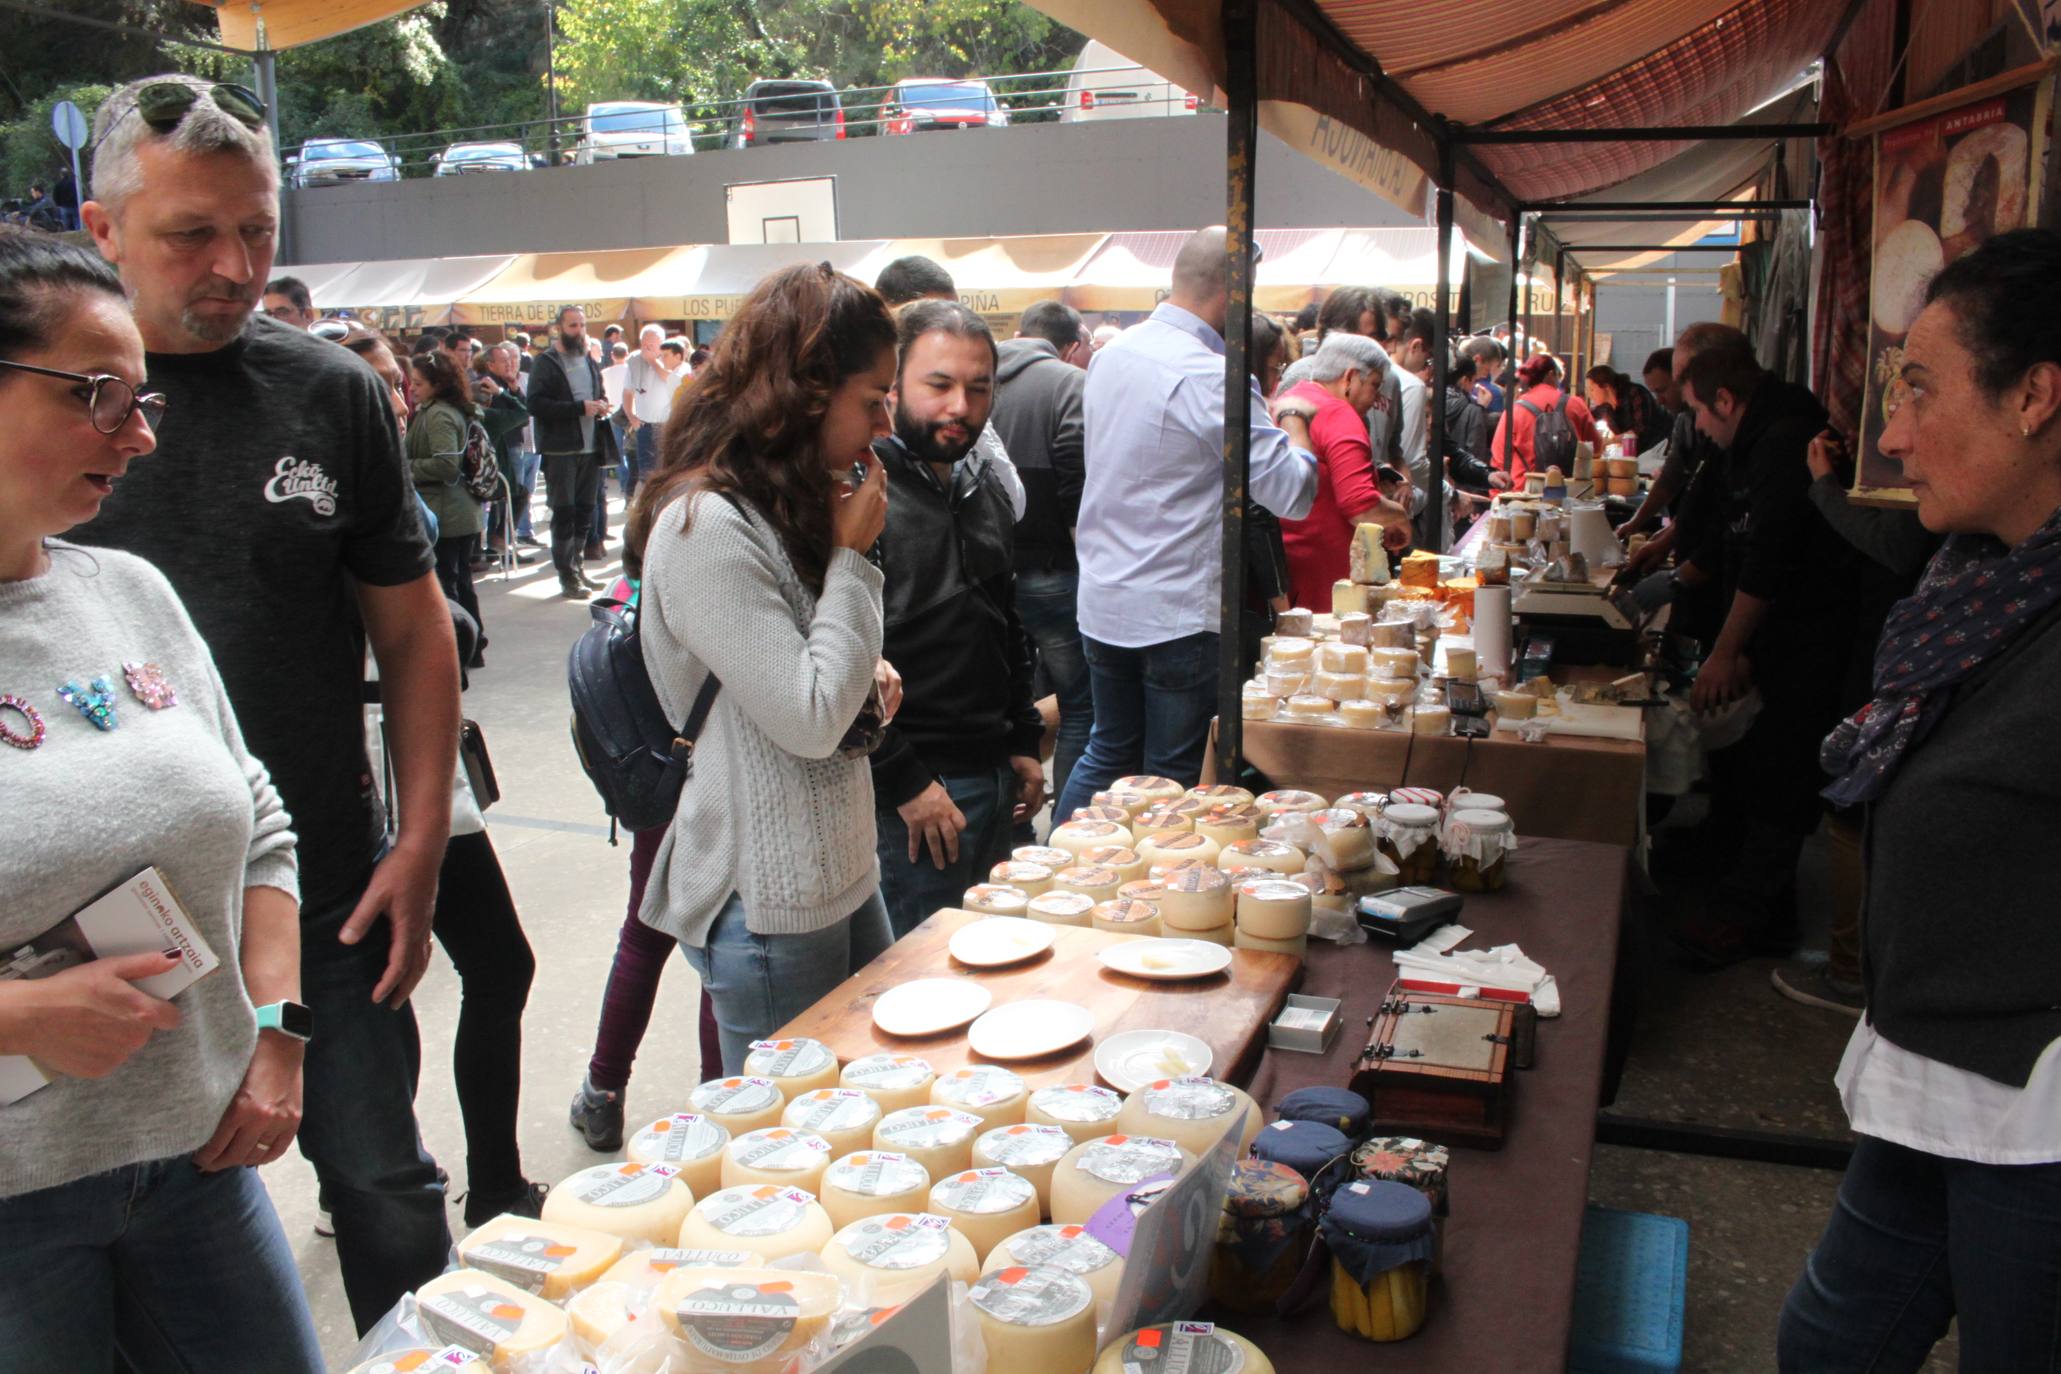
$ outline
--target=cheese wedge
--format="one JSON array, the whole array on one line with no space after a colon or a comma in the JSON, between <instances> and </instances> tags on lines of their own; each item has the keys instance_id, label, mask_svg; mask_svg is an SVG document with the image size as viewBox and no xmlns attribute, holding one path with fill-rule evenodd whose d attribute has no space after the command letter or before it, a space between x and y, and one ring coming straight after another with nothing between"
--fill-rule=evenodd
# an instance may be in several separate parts
<instances>
[{"instance_id":1,"label":"cheese wedge","mask_svg":"<svg viewBox=\"0 0 2061 1374\"><path fill-rule=\"evenodd\" d=\"M1318 671L1364 677L1370 669L1368 650L1363 646L1328 642L1319 646L1317 657Z\"/></svg>"},{"instance_id":2,"label":"cheese wedge","mask_svg":"<svg viewBox=\"0 0 2061 1374\"><path fill-rule=\"evenodd\" d=\"M437 1276L415 1292L422 1325L433 1338L484 1353L491 1368L504 1374L513 1374L520 1363L539 1357L566 1339L569 1330L566 1315L556 1306L491 1274L462 1267Z\"/></svg>"},{"instance_id":3,"label":"cheese wedge","mask_svg":"<svg viewBox=\"0 0 2061 1374\"><path fill-rule=\"evenodd\" d=\"M865 1092L881 1107L883 1115L928 1103L931 1084L937 1075L929 1062L915 1055L898 1053L880 1053L853 1060L841 1073L841 1085Z\"/></svg>"},{"instance_id":4,"label":"cheese wedge","mask_svg":"<svg viewBox=\"0 0 2061 1374\"><path fill-rule=\"evenodd\" d=\"M1379 524L1363 523L1355 527L1349 548L1348 575L1353 583L1367 586L1385 584L1390 580L1389 562L1383 542L1383 530Z\"/></svg>"},{"instance_id":5,"label":"cheese wedge","mask_svg":"<svg viewBox=\"0 0 2061 1374\"><path fill-rule=\"evenodd\" d=\"M1052 1221L1065 1224L1086 1223L1105 1202L1128 1191L1143 1180L1162 1174L1176 1175L1194 1160L1192 1154L1167 1138L1131 1136L1120 1131L1076 1145L1055 1169L1052 1191Z\"/></svg>"},{"instance_id":6,"label":"cheese wedge","mask_svg":"<svg viewBox=\"0 0 2061 1374\"><path fill-rule=\"evenodd\" d=\"M868 1217L920 1210L927 1199L932 1177L922 1165L898 1152L863 1150L839 1158L826 1170L820 1199L838 1231Z\"/></svg>"},{"instance_id":7,"label":"cheese wedge","mask_svg":"<svg viewBox=\"0 0 2061 1374\"><path fill-rule=\"evenodd\" d=\"M1024 1118L1027 1091L1023 1079L1009 1070L996 1065L976 1064L964 1067L940 1077L932 1087L932 1104L955 1109L978 1117L984 1130L1021 1122Z\"/></svg>"},{"instance_id":8,"label":"cheese wedge","mask_svg":"<svg viewBox=\"0 0 2061 1374\"><path fill-rule=\"evenodd\" d=\"M1093 1374L1129 1374L1136 1369L1215 1371L1231 1374L1276 1374L1276 1367L1253 1343L1241 1336L1209 1323L1184 1321L1143 1328L1128 1334L1107 1347L1093 1366Z\"/></svg>"},{"instance_id":9,"label":"cheese wedge","mask_svg":"<svg viewBox=\"0 0 2061 1374\"><path fill-rule=\"evenodd\" d=\"M1440 736L1450 733L1451 713L1448 708L1441 706L1420 705L1412 710L1411 717L1411 729L1414 734L1421 735Z\"/></svg>"},{"instance_id":10,"label":"cheese wedge","mask_svg":"<svg viewBox=\"0 0 2061 1374\"><path fill-rule=\"evenodd\" d=\"M598 1165L580 1171L554 1185L543 1202L542 1217L545 1221L603 1232L628 1240L668 1245L694 1202L694 1197L673 1166L624 1162Z\"/></svg>"},{"instance_id":11,"label":"cheese wedge","mask_svg":"<svg viewBox=\"0 0 2061 1374\"><path fill-rule=\"evenodd\" d=\"M1234 1086L1203 1076L1187 1076L1160 1080L1145 1086L1127 1100L1118 1121L1119 1133L1171 1140L1190 1154L1198 1156L1215 1147L1243 1111L1244 1119L1239 1140L1239 1154L1243 1154L1264 1124L1261 1112L1250 1096Z\"/></svg>"},{"instance_id":12,"label":"cheese wedge","mask_svg":"<svg viewBox=\"0 0 2061 1374\"><path fill-rule=\"evenodd\" d=\"M789 1255L820 1250L832 1235L828 1214L811 1192L768 1184L756 1184L722 1189L694 1206L679 1229L678 1244L681 1248L717 1250L747 1249L769 1262Z\"/></svg>"},{"instance_id":13,"label":"cheese wedge","mask_svg":"<svg viewBox=\"0 0 2061 1374\"><path fill-rule=\"evenodd\" d=\"M820 1041L803 1037L753 1042L743 1067L745 1075L771 1080L781 1091L785 1099L805 1092L837 1085L839 1068L835 1053Z\"/></svg>"},{"instance_id":14,"label":"cheese wedge","mask_svg":"<svg viewBox=\"0 0 2061 1374\"><path fill-rule=\"evenodd\" d=\"M936 1181L929 1195L929 1212L946 1217L967 1239L981 1260L1004 1238L1039 1222L1042 1213L1034 1184L1003 1166L966 1170Z\"/></svg>"},{"instance_id":15,"label":"cheese wedge","mask_svg":"<svg viewBox=\"0 0 2061 1374\"><path fill-rule=\"evenodd\" d=\"M1103 1137L1113 1130L1123 1102L1122 1095L1098 1084L1073 1083L1048 1086L1034 1091L1027 1102L1026 1121L1030 1124L1055 1126L1064 1131L1077 1144Z\"/></svg>"},{"instance_id":16,"label":"cheese wedge","mask_svg":"<svg viewBox=\"0 0 2061 1374\"><path fill-rule=\"evenodd\" d=\"M1086 1374L1097 1353L1093 1293L1081 1278L1061 1268L1012 1266L983 1274L968 1292L988 1355L987 1374Z\"/></svg>"},{"instance_id":17,"label":"cheese wedge","mask_svg":"<svg viewBox=\"0 0 2061 1374\"><path fill-rule=\"evenodd\" d=\"M621 1239L613 1234L503 1214L478 1227L456 1244L460 1265L498 1276L549 1301L560 1301L568 1295L597 1281L619 1259L623 1248Z\"/></svg>"},{"instance_id":18,"label":"cheese wedge","mask_svg":"<svg viewBox=\"0 0 2061 1374\"><path fill-rule=\"evenodd\" d=\"M1051 1180L1057 1164L1076 1142L1066 1131L1057 1126L1024 1122L992 1129L976 1139L972 1148L973 1168L1005 1168L1027 1180L1036 1192L1041 1217L1049 1215Z\"/></svg>"},{"instance_id":19,"label":"cheese wedge","mask_svg":"<svg viewBox=\"0 0 2061 1374\"><path fill-rule=\"evenodd\" d=\"M869 1146L873 1129L884 1114L878 1104L867 1094L855 1088L829 1088L803 1094L790 1101L783 1113L782 1125L821 1137L830 1144L832 1160Z\"/></svg>"},{"instance_id":20,"label":"cheese wedge","mask_svg":"<svg viewBox=\"0 0 2061 1374\"><path fill-rule=\"evenodd\" d=\"M824 1336L841 1303L841 1286L833 1275L800 1270L760 1268L709 1273L682 1269L669 1276L654 1296L653 1305L665 1327L687 1347L686 1369L733 1371L737 1374L775 1374L788 1368L795 1354Z\"/></svg>"},{"instance_id":21,"label":"cheese wedge","mask_svg":"<svg viewBox=\"0 0 2061 1374\"><path fill-rule=\"evenodd\" d=\"M754 1184L768 1184L815 1193L833 1153L831 1143L819 1135L779 1125L735 1137L725 1149L721 1174L722 1187L728 1188Z\"/></svg>"},{"instance_id":22,"label":"cheese wedge","mask_svg":"<svg viewBox=\"0 0 2061 1374\"><path fill-rule=\"evenodd\" d=\"M979 1117L947 1107L929 1106L894 1111L885 1116L875 1131L873 1148L903 1153L924 1166L933 1180L969 1167L972 1140L987 1127Z\"/></svg>"},{"instance_id":23,"label":"cheese wedge","mask_svg":"<svg viewBox=\"0 0 2061 1374\"><path fill-rule=\"evenodd\" d=\"M679 1170L679 1176L695 1197L704 1196L720 1186L720 1172L723 1150L731 1138L727 1128L698 1113L677 1113L651 1123L636 1132L625 1142L625 1154L629 1161L646 1164L667 1164Z\"/></svg>"},{"instance_id":24,"label":"cheese wedge","mask_svg":"<svg viewBox=\"0 0 2061 1374\"><path fill-rule=\"evenodd\" d=\"M730 1077L709 1081L697 1086L689 1096L690 1111L703 1116L735 1135L778 1124L787 1096L772 1080L761 1077Z\"/></svg>"},{"instance_id":25,"label":"cheese wedge","mask_svg":"<svg viewBox=\"0 0 2061 1374\"><path fill-rule=\"evenodd\" d=\"M1350 614L1367 614L1370 603L1368 587L1347 580L1334 581L1331 593L1331 608L1334 618Z\"/></svg>"},{"instance_id":26,"label":"cheese wedge","mask_svg":"<svg viewBox=\"0 0 2061 1374\"><path fill-rule=\"evenodd\" d=\"M621 1284L603 1282L582 1290L563 1303L576 1349L584 1357L593 1358L603 1345L634 1325L649 1308L650 1293Z\"/></svg>"},{"instance_id":27,"label":"cheese wedge","mask_svg":"<svg viewBox=\"0 0 2061 1374\"><path fill-rule=\"evenodd\" d=\"M847 1305L864 1307L895 1306L912 1299L940 1275L968 1284L978 1277L978 1262L973 1244L943 1215L920 1212L893 1212L867 1218L841 1229L820 1253L823 1263L844 1284Z\"/></svg>"}]
</instances>

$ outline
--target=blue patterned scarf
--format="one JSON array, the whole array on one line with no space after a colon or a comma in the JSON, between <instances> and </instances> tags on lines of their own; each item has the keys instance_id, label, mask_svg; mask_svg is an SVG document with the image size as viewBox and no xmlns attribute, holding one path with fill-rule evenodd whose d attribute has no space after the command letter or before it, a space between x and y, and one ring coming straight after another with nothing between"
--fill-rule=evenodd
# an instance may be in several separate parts
<instances>
[{"instance_id":1,"label":"blue patterned scarf","mask_svg":"<svg viewBox=\"0 0 2061 1374\"><path fill-rule=\"evenodd\" d=\"M1821 746L1820 763L1836 778L1822 795L1847 807L1878 798L1907 751L1935 722L1951 691L2001 650L2061 597L2061 509L2019 545L2006 549L1987 536L1951 536L1927 567L1914 594L1891 608L1874 663L1874 698L1833 730Z\"/></svg>"}]
</instances>

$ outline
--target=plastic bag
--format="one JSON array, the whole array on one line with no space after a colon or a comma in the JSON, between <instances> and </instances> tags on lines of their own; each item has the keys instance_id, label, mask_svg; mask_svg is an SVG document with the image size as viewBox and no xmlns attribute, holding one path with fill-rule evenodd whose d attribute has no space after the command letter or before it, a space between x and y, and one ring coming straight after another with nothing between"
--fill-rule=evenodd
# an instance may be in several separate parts
<instances>
[{"instance_id":1,"label":"plastic bag","mask_svg":"<svg viewBox=\"0 0 2061 1374\"><path fill-rule=\"evenodd\" d=\"M1671 695L1662 705L1647 708L1645 715L1647 738L1646 789L1649 793L1676 797L1687 795L1705 772L1705 753L1701 735L1687 701Z\"/></svg>"}]
</instances>

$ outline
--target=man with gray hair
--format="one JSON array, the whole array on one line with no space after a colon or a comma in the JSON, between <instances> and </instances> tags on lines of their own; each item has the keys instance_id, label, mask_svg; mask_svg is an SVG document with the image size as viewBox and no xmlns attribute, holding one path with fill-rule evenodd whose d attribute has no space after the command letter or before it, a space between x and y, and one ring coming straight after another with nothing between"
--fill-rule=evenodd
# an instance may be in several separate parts
<instances>
[{"instance_id":1,"label":"man with gray hair","mask_svg":"<svg viewBox=\"0 0 2061 1374\"><path fill-rule=\"evenodd\" d=\"M623 492L626 503L632 496L639 480L657 466L657 441L669 416L676 382L671 366L663 354L666 333L661 325L650 323L640 329L638 352L628 359L622 382L627 429L632 440L625 454Z\"/></svg>"},{"instance_id":2,"label":"man with gray hair","mask_svg":"<svg viewBox=\"0 0 2061 1374\"><path fill-rule=\"evenodd\" d=\"M167 395L175 420L160 430L154 459L135 466L78 538L143 555L166 574L208 643L253 752L266 762L300 835L300 997L314 1009L314 1038L305 1046L276 1031L261 1032L242 1094L290 1109L333 1216L343 1282L360 1331L443 1267L450 1243L442 1177L420 1140L413 1108L421 1052L410 996L428 964L432 908L447 839L459 716L457 651L384 384L357 355L256 311L274 256L280 177L261 102L246 90L173 74L121 86L99 108L86 226L129 290L153 387ZM376 655L400 809L392 839L366 752L362 690L366 642Z\"/></svg>"},{"instance_id":3,"label":"man with gray hair","mask_svg":"<svg viewBox=\"0 0 2061 1374\"><path fill-rule=\"evenodd\" d=\"M1306 363L1310 378L1291 387L1282 399L1314 408L1308 428L1318 461L1318 488L1308 516L1280 522L1290 573L1292 599L1295 605L1330 610L1333 584L1349 575L1351 542L1358 524L1381 524L1385 548L1399 551L1411 542L1411 518L1403 505L1383 495L1363 416L1372 403L1388 370L1389 356L1379 342L1358 334L1330 333Z\"/></svg>"}]
</instances>

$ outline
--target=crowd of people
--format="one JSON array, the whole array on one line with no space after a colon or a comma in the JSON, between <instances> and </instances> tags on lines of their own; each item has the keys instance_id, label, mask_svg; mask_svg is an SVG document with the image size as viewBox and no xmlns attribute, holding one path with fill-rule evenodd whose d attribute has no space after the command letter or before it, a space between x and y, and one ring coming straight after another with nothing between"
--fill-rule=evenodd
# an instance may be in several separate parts
<instances>
[{"instance_id":1,"label":"crowd of people","mask_svg":"<svg viewBox=\"0 0 2061 1374\"><path fill-rule=\"evenodd\" d=\"M634 837L631 897L571 1122L598 1151L620 1146L630 1068L674 949L701 978L704 1071L739 1072L746 1052L1008 856L1053 793L1056 823L1128 773L1197 781L1217 694L1227 291L1224 230L1190 237L1150 318L1110 334L1053 300L999 341L933 261L901 259L871 286L815 264L765 278L704 357L651 328L630 345L569 306L535 347L442 331L405 352L360 322L320 319L300 282L271 276L279 173L264 123L199 78L163 77L119 89L98 110L87 226L99 253L16 232L0 241L0 582L0 753L15 830L0 857L0 936L19 946L153 864L224 967L173 1003L140 988L177 954L90 961L41 980L0 982L0 1054L33 1056L53 1081L0 1109L0 1340L37 1369L236 1367L256 1347L274 1370L320 1369L318 1342L280 1225L252 1171L297 1144L314 1166L353 1318L362 1331L447 1263L447 1177L423 1147L412 1106L421 1057L410 997L440 941L464 984L453 1065L467 1140L465 1220L540 1210L516 1142L522 1014L535 965L459 754L461 688L487 646L470 572L477 557L519 557L540 476L554 568L568 598L595 594L583 562L607 546L600 473L615 467L628 505L618 599L635 608L650 682L670 720L698 720L693 770L672 823ZM1323 605L1361 522L1404 550L1604 422L1643 445L1661 473L1626 529L1651 533L1627 571L1705 650L1694 705L1758 704L1742 742L1714 756L1712 819L1656 862L1708 882L1712 901L1677 938L1711 963L1794 945L1797 855L1829 798L1855 892L1836 915L1832 963L1792 977L1792 996L1860 1012L1838 1083L1861 1140L1828 1231L1788 1300L1778 1357L1783 1369L1915 1368L1952 1317L1981 1368L2045 1368L2057 1327L2061 969L2037 839L2056 818L2061 738L2046 719L2061 636L2061 338L2052 325L2061 236L2004 234L1941 273L1906 345L1907 400L1881 438L1916 492L1916 512L1849 507L1842 449L1809 391L1765 372L1738 330L1697 324L1632 378L1597 367L1574 396L1558 359L1514 336L1468 338L1449 360L1447 484L1429 491L1436 318L1398 295L1345 288L1296 321L1252 321L1248 643L1293 603ZM390 761L392 814L366 753L368 689ZM1043 695L1057 700L1054 767L1044 768Z\"/></svg>"}]
</instances>

